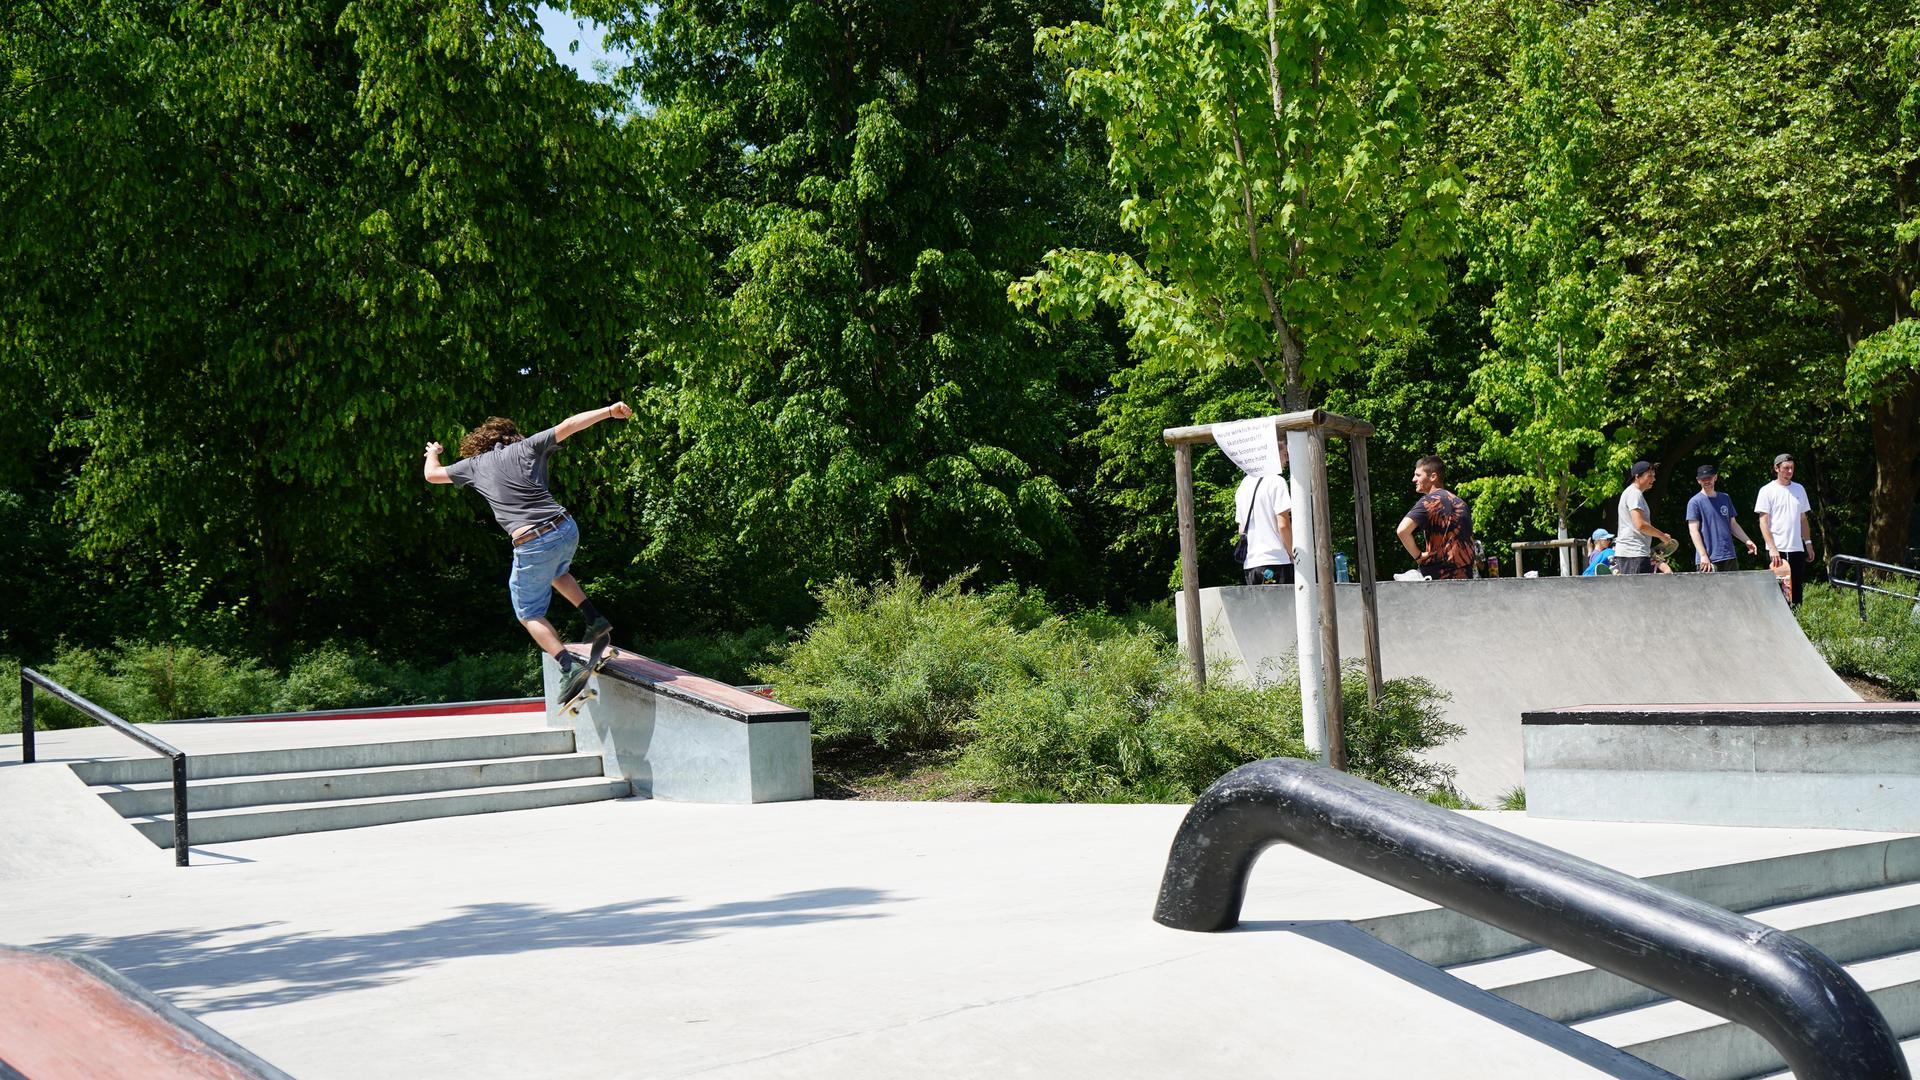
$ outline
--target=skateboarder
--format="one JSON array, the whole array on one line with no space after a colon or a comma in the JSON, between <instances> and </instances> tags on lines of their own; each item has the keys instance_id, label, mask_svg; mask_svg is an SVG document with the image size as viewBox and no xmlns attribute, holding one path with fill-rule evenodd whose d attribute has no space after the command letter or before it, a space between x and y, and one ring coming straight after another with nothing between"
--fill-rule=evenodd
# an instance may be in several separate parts
<instances>
[{"instance_id":1,"label":"skateboarder","mask_svg":"<svg viewBox=\"0 0 1920 1080\"><path fill-rule=\"evenodd\" d=\"M1632 479L1623 490L1618 503L1617 536L1612 564L1615 575L1655 573L1666 566L1664 558L1655 559L1653 541L1657 540L1667 547L1677 543L1671 535L1655 527L1649 519L1649 509L1645 494L1656 481L1658 465L1642 460L1634 463L1630 471Z\"/></svg>"},{"instance_id":2,"label":"skateboarder","mask_svg":"<svg viewBox=\"0 0 1920 1080\"><path fill-rule=\"evenodd\" d=\"M1686 511L1686 518L1695 550L1696 569L1700 572L1725 572L1738 570L1737 553L1733 543L1736 539L1744 544L1749 555L1757 554L1756 544L1745 532L1737 520L1730 496L1716 490L1718 478L1717 466L1702 463L1696 470L1696 479L1701 491L1690 498Z\"/></svg>"},{"instance_id":3,"label":"skateboarder","mask_svg":"<svg viewBox=\"0 0 1920 1080\"><path fill-rule=\"evenodd\" d=\"M1759 517L1759 527L1769 552L1770 565L1777 573L1782 565L1786 565L1791 605L1797 606L1801 603L1809 565L1815 553L1811 538L1810 502L1803 486L1793 480L1795 463L1791 453L1781 453L1774 458L1775 480L1762 486L1756 499L1755 510Z\"/></svg>"},{"instance_id":4,"label":"skateboarder","mask_svg":"<svg viewBox=\"0 0 1920 1080\"><path fill-rule=\"evenodd\" d=\"M570 513L553 499L548 486L548 457L562 441L606 419L630 419L633 411L622 401L610 406L576 414L558 425L526 438L510 419L493 417L466 435L460 444L461 460L444 467L440 464L441 444L429 441L425 449L424 478L430 483L476 488L486 499L497 521L513 540L513 557L508 589L514 613L539 647L557 661L566 679L559 698L568 702L583 689L592 670L565 648L546 614L555 589L579 609L587 623L586 637L596 643L596 653L602 652L612 626L585 595L569 568L579 541L579 530Z\"/></svg>"}]
</instances>

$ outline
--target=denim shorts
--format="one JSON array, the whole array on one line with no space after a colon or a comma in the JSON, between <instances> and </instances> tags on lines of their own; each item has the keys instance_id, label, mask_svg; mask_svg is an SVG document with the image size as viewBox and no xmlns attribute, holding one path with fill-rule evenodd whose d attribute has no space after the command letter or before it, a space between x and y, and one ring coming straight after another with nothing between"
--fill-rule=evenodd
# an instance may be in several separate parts
<instances>
[{"instance_id":1,"label":"denim shorts","mask_svg":"<svg viewBox=\"0 0 1920 1080\"><path fill-rule=\"evenodd\" d=\"M553 580L567 574L580 539L577 523L570 517L553 530L514 548L509 584L510 597L516 618L523 621L543 617L550 606Z\"/></svg>"}]
</instances>

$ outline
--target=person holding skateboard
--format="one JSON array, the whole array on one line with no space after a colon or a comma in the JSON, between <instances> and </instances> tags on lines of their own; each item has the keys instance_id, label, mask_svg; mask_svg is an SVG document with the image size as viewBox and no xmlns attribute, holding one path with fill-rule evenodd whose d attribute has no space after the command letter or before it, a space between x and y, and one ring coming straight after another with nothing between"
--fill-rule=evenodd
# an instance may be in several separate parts
<instances>
[{"instance_id":1,"label":"person holding skateboard","mask_svg":"<svg viewBox=\"0 0 1920 1080\"><path fill-rule=\"evenodd\" d=\"M622 401L610 406L579 413L530 437L522 435L512 420L494 416L467 434L460 443L461 459L448 466L440 465L441 443L429 442L425 447L424 477L426 482L478 489L514 546L508 593L514 613L538 646L557 661L565 678L559 700L569 702L581 692L610 640L611 624L587 598L569 568L580 539L576 521L554 499L548 486L548 458L561 442L606 419L630 419L633 410ZM583 663L566 649L546 614L555 590L579 609L586 622L587 638L593 642L592 661Z\"/></svg>"}]
</instances>

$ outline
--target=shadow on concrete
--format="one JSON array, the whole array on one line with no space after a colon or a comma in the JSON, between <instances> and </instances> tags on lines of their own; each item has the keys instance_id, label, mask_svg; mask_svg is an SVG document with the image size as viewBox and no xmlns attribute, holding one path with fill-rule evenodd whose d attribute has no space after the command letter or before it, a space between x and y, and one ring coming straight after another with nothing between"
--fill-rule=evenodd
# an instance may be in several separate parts
<instances>
[{"instance_id":1,"label":"shadow on concrete","mask_svg":"<svg viewBox=\"0 0 1920 1080\"><path fill-rule=\"evenodd\" d=\"M1391 946L1345 921L1249 921L1241 923L1240 930L1294 933L1347 954L1453 1004L1466 1009L1619 1080L1680 1080L1670 1073L1603 1042L1484 990Z\"/></svg>"},{"instance_id":2,"label":"shadow on concrete","mask_svg":"<svg viewBox=\"0 0 1920 1080\"><path fill-rule=\"evenodd\" d=\"M701 908L678 907L679 897L658 897L568 911L530 903L481 903L423 925L358 933L276 932L285 923L267 922L111 936L71 934L34 943L35 947L84 952L189 1011L221 1011L260 1008L386 985L417 969L447 960L558 949L597 948L695 941L741 930L882 917L879 913L849 910L899 901L881 889L846 888L801 891L761 900L727 902Z\"/></svg>"}]
</instances>

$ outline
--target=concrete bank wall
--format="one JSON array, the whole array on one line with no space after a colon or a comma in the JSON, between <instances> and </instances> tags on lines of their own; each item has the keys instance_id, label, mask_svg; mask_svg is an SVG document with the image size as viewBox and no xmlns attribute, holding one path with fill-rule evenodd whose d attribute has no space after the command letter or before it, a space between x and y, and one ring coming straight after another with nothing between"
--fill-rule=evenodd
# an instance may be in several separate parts
<instances>
[{"instance_id":1,"label":"concrete bank wall","mask_svg":"<svg viewBox=\"0 0 1920 1080\"><path fill-rule=\"evenodd\" d=\"M629 779L636 794L677 802L756 803L812 798L810 719L808 713L624 650L617 650L597 678L599 695L570 716L558 712L559 667L549 658L544 661L549 727L573 727L578 751L602 755L607 776ZM569 646L584 656L584 647Z\"/></svg>"},{"instance_id":2,"label":"concrete bank wall","mask_svg":"<svg viewBox=\"0 0 1920 1080\"><path fill-rule=\"evenodd\" d=\"M1800 631L1770 572L1378 583L1382 666L1385 677L1424 676L1452 695L1445 712L1465 733L1431 755L1458 768L1457 782L1466 796L1489 806L1523 780L1521 713L1587 704L1790 702L1858 701L1857 696L1830 670ZM1204 588L1200 603L1210 677L1251 678L1278 673L1293 664L1295 625L1292 587ZM1356 659L1362 654L1359 586L1335 586L1341 656ZM1181 641L1191 632L1181 617Z\"/></svg>"},{"instance_id":3,"label":"concrete bank wall","mask_svg":"<svg viewBox=\"0 0 1920 1080\"><path fill-rule=\"evenodd\" d=\"M1597 710L1571 709L1526 714L1522 721L1529 815L1569 819L1920 832L1920 704L1861 704L1821 706L1688 707Z\"/></svg>"}]
</instances>

